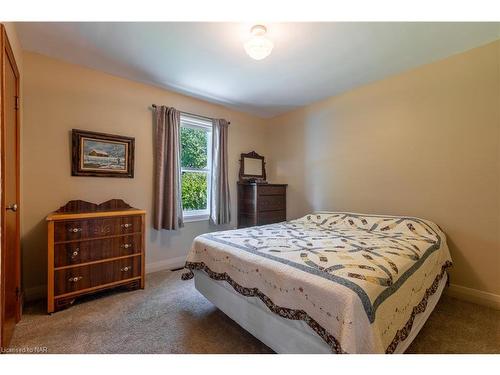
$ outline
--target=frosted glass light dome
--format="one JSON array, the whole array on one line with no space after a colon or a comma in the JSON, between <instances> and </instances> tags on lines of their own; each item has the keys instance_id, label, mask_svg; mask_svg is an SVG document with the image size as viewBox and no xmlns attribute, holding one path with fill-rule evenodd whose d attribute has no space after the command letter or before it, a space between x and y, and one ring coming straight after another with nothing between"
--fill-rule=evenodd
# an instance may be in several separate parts
<instances>
[{"instance_id":1,"label":"frosted glass light dome","mask_svg":"<svg viewBox=\"0 0 500 375\"><path fill-rule=\"evenodd\" d=\"M251 30L252 37L248 41L244 43L244 48L249 56L256 60L261 60L267 57L271 52L274 46L272 42L264 36L268 30L262 25L254 25Z\"/></svg>"}]
</instances>

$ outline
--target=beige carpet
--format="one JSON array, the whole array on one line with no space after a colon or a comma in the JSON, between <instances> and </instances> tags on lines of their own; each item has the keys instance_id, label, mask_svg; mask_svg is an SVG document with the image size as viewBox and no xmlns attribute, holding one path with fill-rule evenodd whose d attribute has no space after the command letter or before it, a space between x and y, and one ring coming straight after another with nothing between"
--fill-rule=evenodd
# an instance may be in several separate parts
<instances>
[{"instance_id":1,"label":"beige carpet","mask_svg":"<svg viewBox=\"0 0 500 375\"><path fill-rule=\"evenodd\" d=\"M12 341L11 347L46 347L49 353L272 353L272 351L223 314L194 289L193 281L180 281L181 271L165 271L147 275L147 289L131 292L103 293L97 298L89 298L68 309L51 315L44 314L42 304L34 305L26 309ZM409 353L500 353L500 312L444 296L420 333L409 349Z\"/></svg>"}]
</instances>

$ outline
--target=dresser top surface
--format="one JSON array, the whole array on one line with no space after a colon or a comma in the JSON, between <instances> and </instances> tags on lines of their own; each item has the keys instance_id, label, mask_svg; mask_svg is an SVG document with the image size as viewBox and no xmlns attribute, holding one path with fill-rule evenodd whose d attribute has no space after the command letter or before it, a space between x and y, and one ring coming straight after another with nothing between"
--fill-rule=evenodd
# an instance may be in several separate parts
<instances>
[{"instance_id":1,"label":"dresser top surface","mask_svg":"<svg viewBox=\"0 0 500 375\"><path fill-rule=\"evenodd\" d=\"M137 209L132 207L127 203L120 199L112 199L99 204L97 204L81 200L73 200L68 202L57 210L48 215L46 220L49 221L92 218L137 215L145 214L146 210Z\"/></svg>"},{"instance_id":2,"label":"dresser top surface","mask_svg":"<svg viewBox=\"0 0 500 375\"><path fill-rule=\"evenodd\" d=\"M69 213L71 212L65 213L53 212L46 217L46 221L57 221L61 220L82 219L90 218L109 217L124 216L135 215L139 215L146 214L145 210L133 208L116 210L105 211L91 212Z\"/></svg>"}]
</instances>

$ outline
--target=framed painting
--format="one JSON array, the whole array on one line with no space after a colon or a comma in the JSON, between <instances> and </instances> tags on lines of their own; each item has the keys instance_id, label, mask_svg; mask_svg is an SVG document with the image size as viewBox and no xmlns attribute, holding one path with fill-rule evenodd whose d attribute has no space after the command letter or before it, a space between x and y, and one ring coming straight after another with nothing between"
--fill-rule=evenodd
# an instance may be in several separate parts
<instances>
[{"instance_id":1,"label":"framed painting","mask_svg":"<svg viewBox=\"0 0 500 375\"><path fill-rule=\"evenodd\" d=\"M72 176L79 176L116 177L123 177L134 178L134 156L135 138L73 129L72 132Z\"/></svg>"}]
</instances>

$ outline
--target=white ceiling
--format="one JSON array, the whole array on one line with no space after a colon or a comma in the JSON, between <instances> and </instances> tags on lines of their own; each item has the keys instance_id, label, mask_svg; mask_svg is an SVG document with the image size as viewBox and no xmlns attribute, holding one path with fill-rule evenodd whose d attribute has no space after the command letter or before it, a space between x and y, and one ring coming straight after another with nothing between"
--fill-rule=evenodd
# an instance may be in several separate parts
<instances>
[{"instance_id":1,"label":"white ceiling","mask_svg":"<svg viewBox=\"0 0 500 375\"><path fill-rule=\"evenodd\" d=\"M327 97L341 93L356 87L472 48L500 38L500 23L284 23L268 24L268 35L275 45L272 55L261 61L255 61L245 54L242 43L249 35L250 24L225 23L18 23L18 29L22 48L119 76L163 87L264 117L271 117Z\"/></svg>"}]
</instances>

